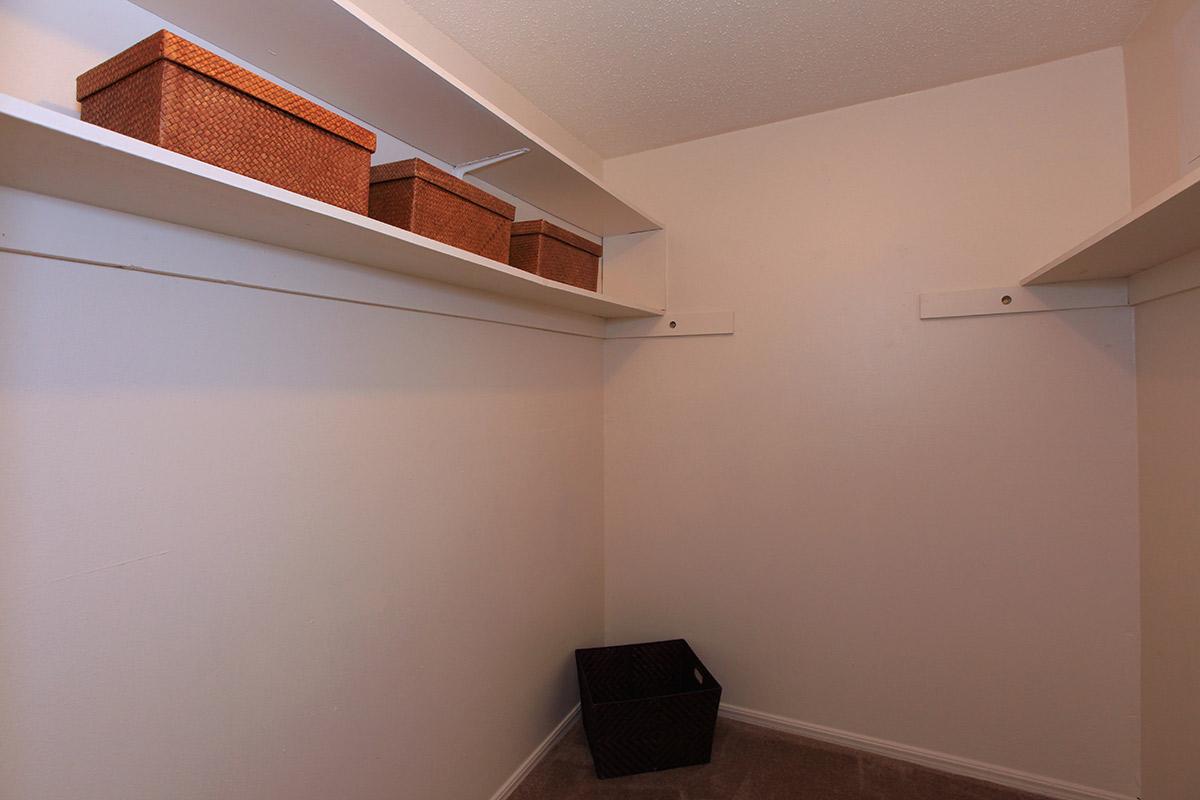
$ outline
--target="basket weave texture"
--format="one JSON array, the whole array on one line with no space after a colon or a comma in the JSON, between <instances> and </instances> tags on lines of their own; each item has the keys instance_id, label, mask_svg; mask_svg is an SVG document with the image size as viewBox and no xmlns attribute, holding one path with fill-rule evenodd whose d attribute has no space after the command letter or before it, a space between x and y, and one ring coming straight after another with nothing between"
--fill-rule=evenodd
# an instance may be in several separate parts
<instances>
[{"instance_id":1,"label":"basket weave texture","mask_svg":"<svg viewBox=\"0 0 1200 800\"><path fill-rule=\"evenodd\" d=\"M683 639L669 641L576 650L576 657L583 721L597 777L607 778L709 762L722 688Z\"/></svg>"},{"instance_id":2,"label":"basket weave texture","mask_svg":"<svg viewBox=\"0 0 1200 800\"><path fill-rule=\"evenodd\" d=\"M367 213L370 159L376 143L374 133L164 29L78 77L77 92L83 120L229 170L360 213Z\"/></svg>"},{"instance_id":3,"label":"basket weave texture","mask_svg":"<svg viewBox=\"0 0 1200 800\"><path fill-rule=\"evenodd\" d=\"M509 261L510 265L549 279L593 291L597 290L599 270L599 260L602 253L602 246L544 220L515 222L512 226Z\"/></svg>"},{"instance_id":4,"label":"basket weave texture","mask_svg":"<svg viewBox=\"0 0 1200 800\"><path fill-rule=\"evenodd\" d=\"M370 217L500 262L508 262L510 224L515 215L514 206L420 159L411 159L371 167Z\"/></svg>"}]
</instances>

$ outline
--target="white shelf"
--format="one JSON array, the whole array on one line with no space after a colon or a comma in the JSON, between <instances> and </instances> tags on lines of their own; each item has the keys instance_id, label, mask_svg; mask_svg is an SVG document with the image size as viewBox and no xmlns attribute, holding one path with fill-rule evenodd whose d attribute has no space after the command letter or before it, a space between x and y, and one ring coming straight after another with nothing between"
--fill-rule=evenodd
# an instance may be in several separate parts
<instances>
[{"instance_id":1,"label":"white shelf","mask_svg":"<svg viewBox=\"0 0 1200 800\"><path fill-rule=\"evenodd\" d=\"M548 280L325 203L323 203L107 130L0 93L0 184L96 206L479 290L606 318L658 316L663 310L626 302Z\"/></svg>"},{"instance_id":2,"label":"white shelf","mask_svg":"<svg viewBox=\"0 0 1200 800\"><path fill-rule=\"evenodd\" d=\"M660 225L612 193L567 158L420 54L416 49L361 10L342 0L133 0L136 4L283 80L445 162L460 164L520 148L530 148L529 154L474 172L481 179L550 213L603 237L660 229Z\"/></svg>"},{"instance_id":3,"label":"white shelf","mask_svg":"<svg viewBox=\"0 0 1200 800\"><path fill-rule=\"evenodd\" d=\"M1200 171L1198 169L1063 255L1024 279L1021 285L1029 285L1128 277L1200 248Z\"/></svg>"}]
</instances>

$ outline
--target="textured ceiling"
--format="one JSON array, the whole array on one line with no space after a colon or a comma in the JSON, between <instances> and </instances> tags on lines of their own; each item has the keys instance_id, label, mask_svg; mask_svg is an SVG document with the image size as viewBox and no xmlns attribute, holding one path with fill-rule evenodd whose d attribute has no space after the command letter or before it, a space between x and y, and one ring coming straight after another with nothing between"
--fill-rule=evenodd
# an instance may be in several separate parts
<instances>
[{"instance_id":1,"label":"textured ceiling","mask_svg":"<svg viewBox=\"0 0 1200 800\"><path fill-rule=\"evenodd\" d=\"M605 157L618 155L1005 71L1118 44L1131 34L1154 0L648 0L402 0L522 92L540 108Z\"/></svg>"}]
</instances>

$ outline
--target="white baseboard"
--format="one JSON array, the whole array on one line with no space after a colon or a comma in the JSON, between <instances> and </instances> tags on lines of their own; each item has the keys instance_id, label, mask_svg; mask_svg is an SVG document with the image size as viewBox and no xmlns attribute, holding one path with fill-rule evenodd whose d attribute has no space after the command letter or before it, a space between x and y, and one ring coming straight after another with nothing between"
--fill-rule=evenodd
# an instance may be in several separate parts
<instances>
[{"instance_id":1,"label":"white baseboard","mask_svg":"<svg viewBox=\"0 0 1200 800\"><path fill-rule=\"evenodd\" d=\"M492 797L491 800L506 800L529 773L545 756L550 750L566 733L579 715L580 707L577 703L571 710L556 726L550 733L512 774Z\"/></svg>"},{"instance_id":2,"label":"white baseboard","mask_svg":"<svg viewBox=\"0 0 1200 800\"><path fill-rule=\"evenodd\" d=\"M721 716L734 720L897 759L953 774L978 779L1060 800L1135 800L1133 797L937 752L800 721L763 712L722 703L720 710Z\"/></svg>"}]
</instances>

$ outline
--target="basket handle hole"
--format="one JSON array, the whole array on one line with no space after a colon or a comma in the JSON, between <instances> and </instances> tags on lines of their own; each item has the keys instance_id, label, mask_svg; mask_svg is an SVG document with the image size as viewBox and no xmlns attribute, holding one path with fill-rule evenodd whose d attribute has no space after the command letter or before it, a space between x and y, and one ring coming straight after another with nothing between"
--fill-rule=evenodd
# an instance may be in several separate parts
<instances>
[{"instance_id":1,"label":"basket handle hole","mask_svg":"<svg viewBox=\"0 0 1200 800\"><path fill-rule=\"evenodd\" d=\"M693 668L693 673L696 679L697 683L702 685L704 683L704 679L702 674L697 668Z\"/></svg>"}]
</instances>

